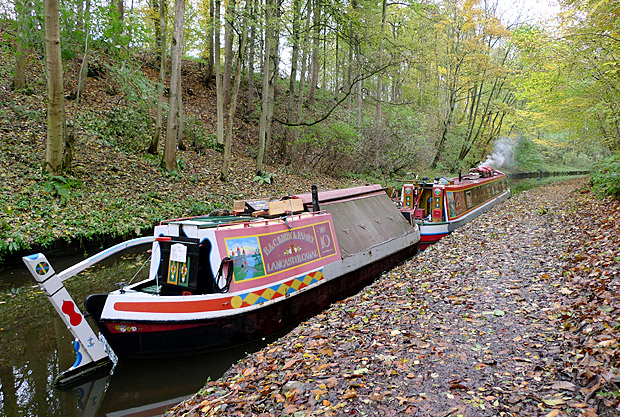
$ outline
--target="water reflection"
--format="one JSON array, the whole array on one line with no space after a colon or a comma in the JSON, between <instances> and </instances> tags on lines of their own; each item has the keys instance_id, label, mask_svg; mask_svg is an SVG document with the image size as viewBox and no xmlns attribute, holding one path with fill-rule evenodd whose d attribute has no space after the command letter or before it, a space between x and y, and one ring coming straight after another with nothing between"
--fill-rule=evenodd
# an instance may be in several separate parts
<instances>
[{"instance_id":1,"label":"water reflection","mask_svg":"<svg viewBox=\"0 0 620 417\"><path fill-rule=\"evenodd\" d=\"M45 417L124 416L135 415L146 416L160 416L166 410L198 391L208 379L217 379L233 364L251 352L258 350L276 337L235 348L178 358L167 358L143 360L120 360L112 375L107 375L96 380L87 382L73 389L63 392L52 387L53 380L58 373L71 365L73 361L69 332L63 329L66 334L58 338L59 347L46 352L44 344L28 343L24 350L25 355L34 358L19 365L0 367L0 417L29 416Z\"/></svg>"},{"instance_id":2,"label":"water reflection","mask_svg":"<svg viewBox=\"0 0 620 417\"><path fill-rule=\"evenodd\" d=\"M207 354L171 359L128 361L120 361L112 375L83 385L74 390L78 398L76 416L112 416L116 417L133 415L148 416L160 416L167 409L187 398L202 388L208 379L217 379L234 363L246 356L246 352L256 350L264 346L266 342L261 342L239 348L214 352Z\"/></svg>"},{"instance_id":3,"label":"water reflection","mask_svg":"<svg viewBox=\"0 0 620 417\"><path fill-rule=\"evenodd\" d=\"M120 361L112 374L64 392L53 388L53 380L60 372L69 368L75 361L75 353L71 345L72 337L44 295L29 291L34 282L25 283L23 292L6 295L0 299L0 311L4 311L0 325L0 404L0 417L32 416L41 417L71 417L126 416L130 415L151 416L161 415L167 409L198 391L209 378L217 379L234 363L246 356L247 352L256 351L283 334L275 335L267 339L238 347L201 355L145 360L130 360ZM75 301L89 293L107 291L114 288L114 282L133 276L147 255L134 255L126 259L118 259L92 271L86 270L78 286L69 291L73 294L83 292ZM22 275L22 271L10 271L8 276L4 270L0 282L13 288L22 288L12 279L16 276ZM99 287L101 279L110 288L106 290ZM58 261L51 264L56 267Z\"/></svg>"}]
</instances>

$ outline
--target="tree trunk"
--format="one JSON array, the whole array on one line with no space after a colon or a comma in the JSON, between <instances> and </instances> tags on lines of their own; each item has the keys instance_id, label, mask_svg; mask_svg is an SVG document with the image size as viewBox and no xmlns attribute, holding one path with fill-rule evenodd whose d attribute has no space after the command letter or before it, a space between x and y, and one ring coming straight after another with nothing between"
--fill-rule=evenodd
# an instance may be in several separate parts
<instances>
[{"instance_id":1,"label":"tree trunk","mask_svg":"<svg viewBox=\"0 0 620 417\"><path fill-rule=\"evenodd\" d=\"M235 81L232 92L230 106L229 105L226 127L226 134L224 148L224 155L220 179L223 181L227 181L231 155L232 140L234 115L236 111L238 94L240 86L241 75L241 71L243 64L243 58L245 54L245 47L247 39L248 26L247 19L247 12L244 18L243 30L239 46L237 62L237 68L235 76ZM252 0L248 0L247 9L250 10L252 6Z\"/></svg>"},{"instance_id":2,"label":"tree trunk","mask_svg":"<svg viewBox=\"0 0 620 417\"><path fill-rule=\"evenodd\" d=\"M279 23L280 14L279 14L281 2L276 5L274 31L272 40L271 55L270 79L269 86L268 109L266 129L265 155L269 153L272 141L272 132L275 96L278 78L279 56L278 52L279 48L279 40L280 34L278 21Z\"/></svg>"},{"instance_id":3,"label":"tree trunk","mask_svg":"<svg viewBox=\"0 0 620 417\"><path fill-rule=\"evenodd\" d=\"M454 112L456 105L456 91L451 91L449 99L449 107L447 117L443 124L442 134L441 135L434 158L431 164L431 169L435 169L437 166L446 141L449 129L452 123Z\"/></svg>"},{"instance_id":4,"label":"tree trunk","mask_svg":"<svg viewBox=\"0 0 620 417\"><path fill-rule=\"evenodd\" d=\"M150 145L148 150L149 154L158 155L158 147L162 132L163 106L164 87L166 75L167 47L166 36L166 2L162 1L161 7L159 9L160 40L159 43L162 47L160 54L160 69L159 74L158 97L156 116L156 122L155 131Z\"/></svg>"},{"instance_id":5,"label":"tree trunk","mask_svg":"<svg viewBox=\"0 0 620 417\"><path fill-rule=\"evenodd\" d=\"M235 17L235 7L236 5L235 0L228 0L226 5L225 20L225 62L222 82L223 90L223 104L224 112L229 107L231 91L232 79L233 46L234 32L233 25L233 20Z\"/></svg>"},{"instance_id":6,"label":"tree trunk","mask_svg":"<svg viewBox=\"0 0 620 417\"><path fill-rule=\"evenodd\" d=\"M263 65L263 78L262 89L261 112L259 124L259 143L256 164L256 171L258 175L262 175L267 137L267 130L270 90L271 70L271 57L273 29L273 17L275 6L275 0L265 0L265 51Z\"/></svg>"},{"instance_id":7,"label":"tree trunk","mask_svg":"<svg viewBox=\"0 0 620 417\"><path fill-rule=\"evenodd\" d=\"M356 31L353 35L354 49L355 56L356 60L357 79L356 84L356 99L357 117L356 124L358 131L361 131L362 117L362 79L361 56L359 35ZM358 9L358 4L357 0L352 0L352 8L356 14Z\"/></svg>"},{"instance_id":8,"label":"tree trunk","mask_svg":"<svg viewBox=\"0 0 620 417\"><path fill-rule=\"evenodd\" d=\"M339 76L340 72L339 59L339 34L337 30L336 32L335 56L335 60L334 83L334 100L338 100L339 84Z\"/></svg>"},{"instance_id":9,"label":"tree trunk","mask_svg":"<svg viewBox=\"0 0 620 417\"><path fill-rule=\"evenodd\" d=\"M214 24L215 26L214 11L214 0L209 0L209 17L208 21L209 25L207 32L209 37L209 53L207 59L207 64L204 81L205 85L209 86L213 77L214 73L214 51L215 45L214 41L215 33Z\"/></svg>"},{"instance_id":10,"label":"tree trunk","mask_svg":"<svg viewBox=\"0 0 620 417\"><path fill-rule=\"evenodd\" d=\"M346 72L347 73L346 77L346 91L348 94L346 104L346 109L350 112L352 105L351 99L353 94L350 94L353 88L352 81L353 59L354 48L353 43L349 41L349 49ZM353 34L353 26L351 22L349 28L349 39L354 39Z\"/></svg>"},{"instance_id":11,"label":"tree trunk","mask_svg":"<svg viewBox=\"0 0 620 417\"><path fill-rule=\"evenodd\" d=\"M159 11L160 7L159 4L159 0L151 0L151 7L152 15L151 22L152 22L155 34L155 56L158 61L161 59L162 48L161 41L161 28L159 20Z\"/></svg>"},{"instance_id":12,"label":"tree trunk","mask_svg":"<svg viewBox=\"0 0 620 417\"><path fill-rule=\"evenodd\" d=\"M321 26L320 15L321 11L319 5L319 0L315 0L313 23L313 31L314 31L312 47L312 58L310 76L310 89L308 99L308 103L313 103L315 96L318 82L319 66L319 47Z\"/></svg>"},{"instance_id":13,"label":"tree trunk","mask_svg":"<svg viewBox=\"0 0 620 417\"><path fill-rule=\"evenodd\" d=\"M303 102L304 95L305 91L305 84L307 68L310 27L311 18L312 12L312 0L307 0L307 11L306 22L304 32L304 38L302 46L302 51L303 51L301 60L302 66L300 76L300 80L298 88L299 93L298 94L296 121L301 120L301 113Z\"/></svg>"},{"instance_id":14,"label":"tree trunk","mask_svg":"<svg viewBox=\"0 0 620 417\"><path fill-rule=\"evenodd\" d=\"M59 5L58 0L45 0L45 23L46 45L46 60L47 82L48 97L47 110L47 130L46 151L45 168L47 172L54 174L59 174L62 169L62 164L64 140L64 108L63 85L63 73L61 55L59 18Z\"/></svg>"},{"instance_id":15,"label":"tree trunk","mask_svg":"<svg viewBox=\"0 0 620 417\"><path fill-rule=\"evenodd\" d=\"M382 81L382 72L377 73L376 111L376 121L377 125L381 124L382 114L382 92L383 86ZM379 64L380 69L383 65L383 40L385 33L386 18L387 8L387 0L382 0L382 16L381 37L379 47L379 54L378 58Z\"/></svg>"},{"instance_id":16,"label":"tree trunk","mask_svg":"<svg viewBox=\"0 0 620 417\"><path fill-rule=\"evenodd\" d=\"M15 0L15 8L17 23L17 32L15 50L15 70L12 85L13 90L19 90L26 87L26 74L25 70L27 61L28 44L27 39L27 30L26 25L28 17L28 9L26 0Z\"/></svg>"},{"instance_id":17,"label":"tree trunk","mask_svg":"<svg viewBox=\"0 0 620 417\"><path fill-rule=\"evenodd\" d=\"M252 17L250 27L250 40L248 54L248 71L247 94L247 104L246 113L250 113L254 111L254 102L255 98L254 95L255 91L254 78L254 60L255 48L256 26L254 16L255 11L254 2L251 2L251 8L248 15Z\"/></svg>"},{"instance_id":18,"label":"tree trunk","mask_svg":"<svg viewBox=\"0 0 620 417\"><path fill-rule=\"evenodd\" d=\"M166 138L162 163L165 169L170 172L177 170L176 155L177 148L178 116L178 103L180 91L181 66L183 39L183 32L185 5L185 0L175 0L175 18L173 34L173 38L171 44L172 58L171 65L170 88L169 109L167 121L167 125Z\"/></svg>"},{"instance_id":19,"label":"tree trunk","mask_svg":"<svg viewBox=\"0 0 620 417\"><path fill-rule=\"evenodd\" d=\"M300 27L301 0L293 0L293 40L291 66L291 70L289 82L289 96L287 117L287 121L291 123L297 123L295 107L297 68L299 57ZM286 134L287 138L285 145L292 142L295 136L294 132L298 131L298 127L289 127Z\"/></svg>"},{"instance_id":20,"label":"tree trunk","mask_svg":"<svg viewBox=\"0 0 620 417\"><path fill-rule=\"evenodd\" d=\"M185 151L187 148L184 142L184 118L182 86L182 81L180 78L179 83L178 106L178 115L179 121L178 123L179 127L177 133L177 145L179 150Z\"/></svg>"},{"instance_id":21,"label":"tree trunk","mask_svg":"<svg viewBox=\"0 0 620 417\"><path fill-rule=\"evenodd\" d=\"M270 78L269 87L268 108L266 130L265 155L268 155L272 141L272 133L275 97L278 79L279 57L280 24L282 0L276 0L273 23L273 29L270 56L271 54Z\"/></svg>"},{"instance_id":22,"label":"tree trunk","mask_svg":"<svg viewBox=\"0 0 620 417\"><path fill-rule=\"evenodd\" d=\"M221 4L220 0L215 0L215 64L216 86L216 115L217 119L216 134L216 140L218 145L224 145L224 117L223 96L222 75L220 51L220 18Z\"/></svg>"},{"instance_id":23,"label":"tree trunk","mask_svg":"<svg viewBox=\"0 0 620 417\"><path fill-rule=\"evenodd\" d=\"M357 89L356 93L357 115L357 126L359 132L361 130L362 122L362 115L363 107L362 109L363 88L362 69L359 63L361 58L360 54L360 50L359 41L356 41L356 55L358 63L358 69L357 67L358 75L358 80L356 81Z\"/></svg>"},{"instance_id":24,"label":"tree trunk","mask_svg":"<svg viewBox=\"0 0 620 417\"><path fill-rule=\"evenodd\" d=\"M90 1L88 0L85 3L85 12L86 18L85 31L85 38L84 55L83 55L79 73L77 90L76 95L76 104L80 104L82 99L88 72L89 36L89 32L90 24L89 26L90 8Z\"/></svg>"},{"instance_id":25,"label":"tree trunk","mask_svg":"<svg viewBox=\"0 0 620 417\"><path fill-rule=\"evenodd\" d=\"M117 10L120 22L123 22L124 20L124 0L117 0Z\"/></svg>"}]
</instances>

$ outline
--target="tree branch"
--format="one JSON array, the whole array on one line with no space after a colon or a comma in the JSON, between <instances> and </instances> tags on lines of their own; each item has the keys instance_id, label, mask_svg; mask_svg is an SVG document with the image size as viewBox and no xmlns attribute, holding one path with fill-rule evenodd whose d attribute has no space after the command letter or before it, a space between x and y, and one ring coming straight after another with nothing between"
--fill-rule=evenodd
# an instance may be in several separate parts
<instances>
[{"instance_id":1,"label":"tree branch","mask_svg":"<svg viewBox=\"0 0 620 417\"><path fill-rule=\"evenodd\" d=\"M322 122L328 118L339 105L343 103L352 92L349 86L349 90L337 101L335 105L330 108L324 115L317 119L311 122L291 123L283 121L274 117L273 120L285 126L293 127L300 126L304 126L309 127L317 124ZM359 82L371 77L393 65L393 63L389 63L373 71L362 76L356 77L350 85L354 85Z\"/></svg>"}]
</instances>

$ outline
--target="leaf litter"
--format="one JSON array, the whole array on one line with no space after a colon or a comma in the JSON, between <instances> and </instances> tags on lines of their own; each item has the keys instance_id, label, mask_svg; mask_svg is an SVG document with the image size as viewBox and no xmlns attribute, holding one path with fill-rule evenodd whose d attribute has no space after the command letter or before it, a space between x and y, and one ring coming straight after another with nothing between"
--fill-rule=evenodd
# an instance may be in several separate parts
<instances>
[{"instance_id":1,"label":"leaf litter","mask_svg":"<svg viewBox=\"0 0 620 417\"><path fill-rule=\"evenodd\" d=\"M546 186L521 193L450 235L415 258L390 271L357 295L335 305L300 325L285 336L233 366L222 378L209 382L199 393L167 412L168 416L383 416L606 416L618 414L618 311L620 307L618 266L620 258L618 202L596 200L585 188L583 178Z\"/></svg>"}]
</instances>

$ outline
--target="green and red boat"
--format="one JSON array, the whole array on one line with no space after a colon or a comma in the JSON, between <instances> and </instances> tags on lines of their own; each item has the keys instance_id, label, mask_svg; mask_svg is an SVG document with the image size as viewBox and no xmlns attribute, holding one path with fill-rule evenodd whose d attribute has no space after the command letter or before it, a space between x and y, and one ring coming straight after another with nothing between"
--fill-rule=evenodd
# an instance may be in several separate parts
<instances>
[{"instance_id":1,"label":"green and red boat","mask_svg":"<svg viewBox=\"0 0 620 417\"><path fill-rule=\"evenodd\" d=\"M482 166L471 169L467 175L448 179L440 178L430 181L425 178L417 181L404 184L402 188L400 200L402 213L413 223L419 226L421 238L420 243L421 250L437 242L442 238L464 224L472 220L493 207L509 198L511 194L508 184L506 174L487 166Z\"/></svg>"}]
</instances>

